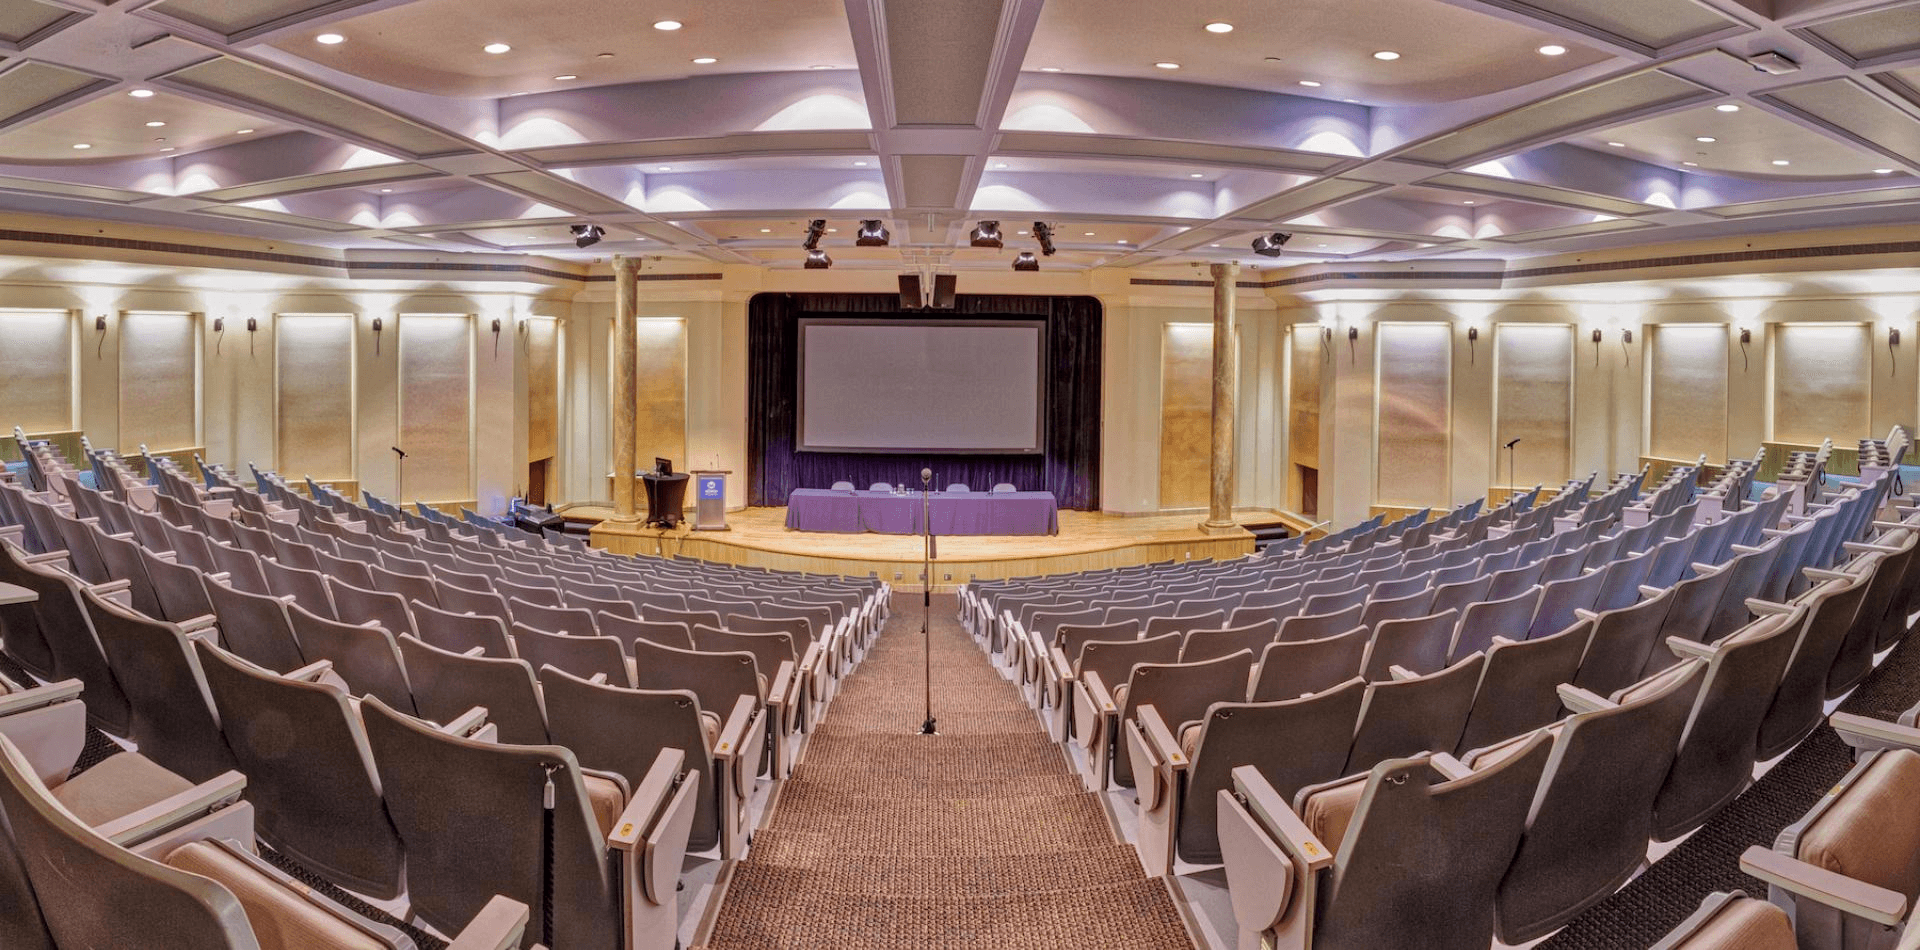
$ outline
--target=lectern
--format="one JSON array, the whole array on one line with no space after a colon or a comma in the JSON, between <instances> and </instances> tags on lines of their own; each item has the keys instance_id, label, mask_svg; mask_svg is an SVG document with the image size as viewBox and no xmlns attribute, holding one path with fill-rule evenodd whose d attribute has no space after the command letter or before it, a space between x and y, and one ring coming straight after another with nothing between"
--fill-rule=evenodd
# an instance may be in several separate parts
<instances>
[{"instance_id":1,"label":"lectern","mask_svg":"<svg viewBox=\"0 0 1920 950\"><path fill-rule=\"evenodd\" d=\"M727 470L694 470L696 497L694 530L705 531L724 531L731 530L726 520L726 476L731 472Z\"/></svg>"},{"instance_id":2,"label":"lectern","mask_svg":"<svg viewBox=\"0 0 1920 950\"><path fill-rule=\"evenodd\" d=\"M648 504L647 524L663 527L675 527L682 519L683 502L689 476L684 473L672 473L646 472L641 475Z\"/></svg>"}]
</instances>

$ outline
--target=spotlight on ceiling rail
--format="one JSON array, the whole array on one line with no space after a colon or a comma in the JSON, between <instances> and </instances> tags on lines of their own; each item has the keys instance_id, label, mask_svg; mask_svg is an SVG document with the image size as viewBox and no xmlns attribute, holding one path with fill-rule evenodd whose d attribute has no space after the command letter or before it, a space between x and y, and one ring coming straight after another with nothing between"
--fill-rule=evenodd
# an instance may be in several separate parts
<instances>
[{"instance_id":1,"label":"spotlight on ceiling rail","mask_svg":"<svg viewBox=\"0 0 1920 950\"><path fill-rule=\"evenodd\" d=\"M1001 234L999 220L981 220L972 230L970 234L970 243L972 247L997 248L1003 248L1003 239Z\"/></svg>"},{"instance_id":2,"label":"spotlight on ceiling rail","mask_svg":"<svg viewBox=\"0 0 1920 950\"><path fill-rule=\"evenodd\" d=\"M883 225L880 219L863 219L860 224L856 239L856 246L888 246L890 239L890 233Z\"/></svg>"},{"instance_id":3,"label":"spotlight on ceiling rail","mask_svg":"<svg viewBox=\"0 0 1920 950\"><path fill-rule=\"evenodd\" d=\"M1040 247L1043 256L1051 256L1055 254L1055 247L1053 243L1053 227L1045 221L1037 221L1033 223L1032 233Z\"/></svg>"},{"instance_id":4,"label":"spotlight on ceiling rail","mask_svg":"<svg viewBox=\"0 0 1920 950\"><path fill-rule=\"evenodd\" d=\"M583 249L599 243L606 233L603 227L593 224L578 224L570 226L570 231L575 240L576 246Z\"/></svg>"},{"instance_id":5,"label":"spotlight on ceiling rail","mask_svg":"<svg viewBox=\"0 0 1920 950\"><path fill-rule=\"evenodd\" d=\"M805 239L802 246L805 250L812 251L816 249L826 230L826 219L812 219L808 225Z\"/></svg>"},{"instance_id":6,"label":"spotlight on ceiling rail","mask_svg":"<svg viewBox=\"0 0 1920 950\"><path fill-rule=\"evenodd\" d=\"M829 269L832 265L833 261L824 249L815 247L807 249L807 256L803 265L803 269Z\"/></svg>"},{"instance_id":7,"label":"spotlight on ceiling rail","mask_svg":"<svg viewBox=\"0 0 1920 950\"><path fill-rule=\"evenodd\" d=\"M1012 269L1016 271L1040 271L1039 261L1031 251L1020 251L1012 265Z\"/></svg>"},{"instance_id":8,"label":"spotlight on ceiling rail","mask_svg":"<svg viewBox=\"0 0 1920 950\"><path fill-rule=\"evenodd\" d=\"M1252 248L1256 254L1269 257L1279 257L1285 244L1292 238L1291 233L1276 232L1258 237L1252 242Z\"/></svg>"}]
</instances>

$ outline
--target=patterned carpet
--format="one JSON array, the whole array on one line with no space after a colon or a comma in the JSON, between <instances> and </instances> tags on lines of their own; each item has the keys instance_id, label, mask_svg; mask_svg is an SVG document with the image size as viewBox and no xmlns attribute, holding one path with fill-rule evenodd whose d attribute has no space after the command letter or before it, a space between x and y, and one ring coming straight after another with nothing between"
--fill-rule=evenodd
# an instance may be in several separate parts
<instances>
[{"instance_id":1,"label":"patterned carpet","mask_svg":"<svg viewBox=\"0 0 1920 950\"><path fill-rule=\"evenodd\" d=\"M1192 948L1165 883L1145 878L1131 849L1117 843L1097 797L1085 791L1020 697L954 621L954 598L936 596L932 611L934 706L941 735L914 735L923 717L919 597L898 595L889 625L809 741L804 760L782 790L770 825L757 834L747 858L736 867L709 948L857 950L954 946L1000 950L1075 947Z\"/></svg>"}]
</instances>

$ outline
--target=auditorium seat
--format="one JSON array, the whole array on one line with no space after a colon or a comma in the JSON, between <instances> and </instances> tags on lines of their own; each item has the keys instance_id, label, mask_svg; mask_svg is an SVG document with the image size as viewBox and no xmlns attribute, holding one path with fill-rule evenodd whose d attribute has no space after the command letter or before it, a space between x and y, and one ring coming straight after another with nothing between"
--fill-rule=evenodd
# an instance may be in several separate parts
<instances>
[{"instance_id":1,"label":"auditorium seat","mask_svg":"<svg viewBox=\"0 0 1920 950\"><path fill-rule=\"evenodd\" d=\"M1575 624L1554 635L1516 642L1497 638L1487 652L1482 684L1465 725L1457 751L1463 752L1497 743L1545 725L1558 718L1562 708L1558 692L1559 685L1571 682L1581 663L1593 630L1591 622L1577 620Z\"/></svg>"},{"instance_id":2,"label":"auditorium seat","mask_svg":"<svg viewBox=\"0 0 1920 950\"><path fill-rule=\"evenodd\" d=\"M549 740L545 717L532 667L523 660L509 656L496 657L446 651L408 635L397 638L415 707L422 718L448 727L459 722L476 708L484 710L487 725L496 732L500 742L518 745L545 745Z\"/></svg>"},{"instance_id":3,"label":"auditorium seat","mask_svg":"<svg viewBox=\"0 0 1920 950\"><path fill-rule=\"evenodd\" d=\"M402 595L374 589L365 589L329 577L328 585L337 618L341 623L358 624L375 622L396 637L415 633L414 624L405 599Z\"/></svg>"},{"instance_id":4,"label":"auditorium seat","mask_svg":"<svg viewBox=\"0 0 1920 950\"><path fill-rule=\"evenodd\" d=\"M302 605L296 602L287 604L287 615L304 657L311 663L324 660L330 664L335 683L354 696L375 695L395 708L414 715L415 710L405 669L394 634L373 621L356 624L341 623L306 611Z\"/></svg>"},{"instance_id":5,"label":"auditorium seat","mask_svg":"<svg viewBox=\"0 0 1920 950\"><path fill-rule=\"evenodd\" d=\"M1704 899L1699 909L1656 944L1650 950L1799 950L1792 920L1776 905L1765 900L1748 897L1744 892L1736 890L1729 892L1715 892Z\"/></svg>"},{"instance_id":6,"label":"auditorium seat","mask_svg":"<svg viewBox=\"0 0 1920 950\"><path fill-rule=\"evenodd\" d=\"M1763 762L1788 750L1818 727L1823 718L1828 673L1865 595L1870 577L1883 555L1876 552L1864 556L1847 571L1827 576L1803 597L1810 608L1793 655L1782 677L1758 736L1756 757ZM1789 605L1752 601L1753 609L1762 614L1790 611Z\"/></svg>"},{"instance_id":7,"label":"auditorium seat","mask_svg":"<svg viewBox=\"0 0 1920 950\"><path fill-rule=\"evenodd\" d=\"M1390 679L1369 683L1342 775L1362 774L1381 761L1431 752L1444 752L1458 747L1485 670L1485 658L1476 652L1458 660L1445 669L1424 675L1410 675L1405 671L1396 671Z\"/></svg>"},{"instance_id":8,"label":"auditorium seat","mask_svg":"<svg viewBox=\"0 0 1920 950\"><path fill-rule=\"evenodd\" d=\"M1114 688L1111 698L1117 709L1116 724L1131 723L1142 706L1153 706L1167 728L1178 736L1189 726L1201 722L1210 706L1219 702L1237 703L1245 700L1256 656L1251 650L1243 650L1224 656L1197 662L1135 663L1124 686ZM1117 728L1109 735L1111 762L1110 774L1100 778L1101 788L1109 781L1124 787L1132 787L1135 778L1130 759L1130 749Z\"/></svg>"},{"instance_id":9,"label":"auditorium seat","mask_svg":"<svg viewBox=\"0 0 1920 950\"><path fill-rule=\"evenodd\" d=\"M1269 642L1260 652L1248 697L1253 702L1288 700L1327 689L1358 676L1371 638L1370 630L1358 627L1344 633L1317 640L1278 642Z\"/></svg>"},{"instance_id":10,"label":"auditorium seat","mask_svg":"<svg viewBox=\"0 0 1920 950\"><path fill-rule=\"evenodd\" d=\"M1519 844L1533 795L1550 754L1550 739L1540 732L1502 759L1472 771L1445 754L1384 761L1364 776L1302 790L1296 812L1254 768L1242 766L1232 772L1233 787L1217 793L1226 874L1243 947L1271 941L1274 946L1329 949L1421 946L1425 950L1486 950L1494 935L1493 894ZM1418 861L1405 860L1403 850L1410 839L1425 844Z\"/></svg>"},{"instance_id":11,"label":"auditorium seat","mask_svg":"<svg viewBox=\"0 0 1920 950\"><path fill-rule=\"evenodd\" d=\"M1361 618L1364 613L1364 604L1357 603L1352 606L1337 612L1322 614L1299 614L1286 616L1280 621L1277 639L1281 642L1290 642L1321 639L1341 633L1361 625Z\"/></svg>"},{"instance_id":12,"label":"auditorium seat","mask_svg":"<svg viewBox=\"0 0 1920 950\"><path fill-rule=\"evenodd\" d=\"M606 682L619 686L631 686L633 679L630 665L623 644L614 637L594 635L575 635L545 631L517 622L510 628L515 655L536 670L549 666L586 678L604 677Z\"/></svg>"},{"instance_id":13,"label":"auditorium seat","mask_svg":"<svg viewBox=\"0 0 1920 950\"><path fill-rule=\"evenodd\" d=\"M1278 624L1273 619L1240 627L1194 629L1186 632L1179 658L1180 663L1192 663L1223 657L1245 649L1257 660L1277 636Z\"/></svg>"},{"instance_id":14,"label":"auditorium seat","mask_svg":"<svg viewBox=\"0 0 1920 950\"><path fill-rule=\"evenodd\" d=\"M437 608L416 601L409 604L416 626L416 635L424 642L449 652L463 654L479 648L482 655L509 659L513 654L507 632L507 620L489 613L461 612Z\"/></svg>"},{"instance_id":15,"label":"auditorium seat","mask_svg":"<svg viewBox=\"0 0 1920 950\"><path fill-rule=\"evenodd\" d=\"M1374 629L1361 674L1369 683L1390 679L1392 669L1397 667L1418 675L1438 671L1447 665L1448 653L1459 618L1458 610L1450 609L1442 612L1409 619L1384 621Z\"/></svg>"},{"instance_id":16,"label":"auditorium seat","mask_svg":"<svg viewBox=\"0 0 1920 950\"><path fill-rule=\"evenodd\" d=\"M1543 587L1533 586L1505 599L1489 599L1469 604L1461 614L1448 654L1451 660L1456 661L1469 654L1488 650L1496 637L1517 641L1525 638L1543 591Z\"/></svg>"},{"instance_id":17,"label":"auditorium seat","mask_svg":"<svg viewBox=\"0 0 1920 950\"><path fill-rule=\"evenodd\" d=\"M129 736L132 715L127 697L112 671L82 607L82 590L89 587L64 569L66 558L61 550L32 556L8 541L0 541L0 582L23 587L37 596L29 608L33 623L47 649L48 670L40 671L49 680L79 679L86 686L88 720L103 731L122 736ZM118 581L92 589L102 596L122 593L128 584ZM9 635L15 625L10 620Z\"/></svg>"},{"instance_id":18,"label":"auditorium seat","mask_svg":"<svg viewBox=\"0 0 1920 950\"><path fill-rule=\"evenodd\" d=\"M1576 616L1593 624L1593 632L1585 655L1572 684L1600 695L1608 695L1635 682L1657 644L1660 631L1673 599L1673 589L1669 588L1639 602L1598 613L1588 610L1576 610Z\"/></svg>"}]
</instances>

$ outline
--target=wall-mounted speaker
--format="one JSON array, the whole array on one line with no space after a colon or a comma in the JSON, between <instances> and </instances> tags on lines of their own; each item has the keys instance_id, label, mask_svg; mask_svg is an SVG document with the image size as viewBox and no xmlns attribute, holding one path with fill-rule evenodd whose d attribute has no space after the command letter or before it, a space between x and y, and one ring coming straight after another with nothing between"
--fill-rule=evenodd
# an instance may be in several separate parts
<instances>
[{"instance_id":1,"label":"wall-mounted speaker","mask_svg":"<svg viewBox=\"0 0 1920 950\"><path fill-rule=\"evenodd\" d=\"M922 276L917 274L903 274L898 276L900 300L899 304L902 309L953 309L956 305L957 276L953 274L934 274L931 289L924 284Z\"/></svg>"}]
</instances>

